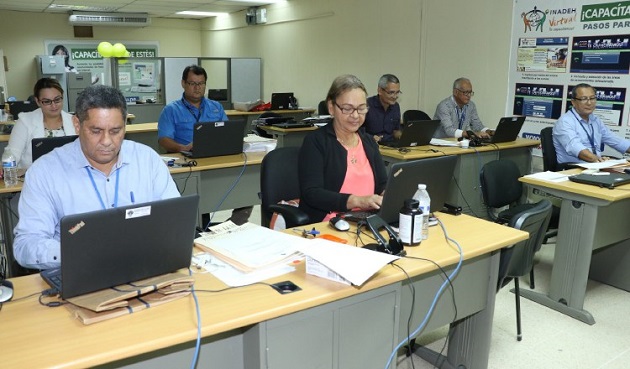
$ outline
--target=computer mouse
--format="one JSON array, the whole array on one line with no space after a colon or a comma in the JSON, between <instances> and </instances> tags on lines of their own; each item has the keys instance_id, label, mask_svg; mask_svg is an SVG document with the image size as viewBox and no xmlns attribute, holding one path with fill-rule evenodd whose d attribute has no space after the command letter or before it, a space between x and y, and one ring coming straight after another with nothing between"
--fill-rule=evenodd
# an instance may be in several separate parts
<instances>
[{"instance_id":1,"label":"computer mouse","mask_svg":"<svg viewBox=\"0 0 630 369\"><path fill-rule=\"evenodd\" d=\"M11 300L13 296L13 285L11 281L5 280L0 280L0 303L3 302Z\"/></svg>"},{"instance_id":2,"label":"computer mouse","mask_svg":"<svg viewBox=\"0 0 630 369\"><path fill-rule=\"evenodd\" d=\"M331 218L329 222L332 227L339 231L348 231L350 228L350 224L344 219L338 216Z\"/></svg>"}]
</instances>

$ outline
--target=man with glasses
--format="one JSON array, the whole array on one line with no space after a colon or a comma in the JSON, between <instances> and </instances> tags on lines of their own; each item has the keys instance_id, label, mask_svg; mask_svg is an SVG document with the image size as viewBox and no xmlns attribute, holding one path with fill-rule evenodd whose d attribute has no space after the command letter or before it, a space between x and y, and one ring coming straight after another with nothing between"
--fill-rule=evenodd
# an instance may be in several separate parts
<instances>
[{"instance_id":1,"label":"man with glasses","mask_svg":"<svg viewBox=\"0 0 630 369\"><path fill-rule=\"evenodd\" d=\"M392 141L399 139L401 135L401 114L400 107L397 101L398 97L401 95L399 79L395 75L389 74L385 74L379 79L377 91L377 95L368 98L367 103L369 110L365 118L364 126L367 132L372 135L377 142L381 141L385 142Z\"/></svg>"},{"instance_id":2,"label":"man with glasses","mask_svg":"<svg viewBox=\"0 0 630 369\"><path fill-rule=\"evenodd\" d=\"M452 95L441 101L438 105L433 119L441 121L441 124L434 134L435 138L455 137L456 138L468 138L468 131L473 131L476 136L483 137L488 137L494 133L494 131L484 126L479 117L477 111L475 104L470 100L474 95L471 82L469 79L461 77L454 81Z\"/></svg>"},{"instance_id":3,"label":"man with glasses","mask_svg":"<svg viewBox=\"0 0 630 369\"><path fill-rule=\"evenodd\" d=\"M192 147L193 127L196 122L224 121L228 119L221 104L205 97L207 76L205 69L196 65L190 65L185 68L182 75L181 85L184 91L181 99L172 102L165 106L158 120L158 143L169 152L191 151Z\"/></svg>"},{"instance_id":4,"label":"man with glasses","mask_svg":"<svg viewBox=\"0 0 630 369\"><path fill-rule=\"evenodd\" d=\"M606 159L601 155L605 145L609 146L621 153L630 153L630 141L621 138L611 132L598 116L593 113L596 108L597 100L597 92L591 85L583 83L575 86L571 92L572 108L560 117L553 127L553 141L558 164L581 162L599 162Z\"/></svg>"}]
</instances>

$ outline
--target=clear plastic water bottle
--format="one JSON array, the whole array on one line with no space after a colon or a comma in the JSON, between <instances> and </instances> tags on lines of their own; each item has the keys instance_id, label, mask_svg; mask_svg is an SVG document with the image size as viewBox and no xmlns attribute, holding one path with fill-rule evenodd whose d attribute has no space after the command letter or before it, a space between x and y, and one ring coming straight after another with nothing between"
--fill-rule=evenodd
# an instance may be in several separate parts
<instances>
[{"instance_id":1,"label":"clear plastic water bottle","mask_svg":"<svg viewBox=\"0 0 630 369\"><path fill-rule=\"evenodd\" d=\"M419 207L422 212L422 239L425 240L428 238L429 230L430 204L430 197L426 189L426 184L418 184L418 188L412 198L419 202Z\"/></svg>"},{"instance_id":2,"label":"clear plastic water bottle","mask_svg":"<svg viewBox=\"0 0 630 369\"><path fill-rule=\"evenodd\" d=\"M17 165L15 157L9 148L5 148L4 152L2 156L3 175L5 184L8 187L17 185L18 181Z\"/></svg>"}]
</instances>

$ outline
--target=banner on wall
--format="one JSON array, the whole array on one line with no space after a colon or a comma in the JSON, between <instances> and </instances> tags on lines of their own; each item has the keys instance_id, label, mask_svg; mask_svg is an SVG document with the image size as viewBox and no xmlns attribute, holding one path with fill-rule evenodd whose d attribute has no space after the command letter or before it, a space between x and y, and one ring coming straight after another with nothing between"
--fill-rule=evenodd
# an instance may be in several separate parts
<instances>
[{"instance_id":1,"label":"banner on wall","mask_svg":"<svg viewBox=\"0 0 630 369\"><path fill-rule=\"evenodd\" d=\"M571 108L571 90L576 84L587 83L596 88L598 98L595 112L611 130L622 137L630 138L630 104L628 90L630 86L630 1L615 2L605 1L564 0L554 1L514 0L513 22L507 107L508 114L523 115L527 117L521 133L522 137L538 139L543 128L553 125L562 114ZM541 152L539 148L534 154L540 156ZM614 156L617 152L605 152Z\"/></svg>"},{"instance_id":2,"label":"banner on wall","mask_svg":"<svg viewBox=\"0 0 630 369\"><path fill-rule=\"evenodd\" d=\"M103 58L97 51L98 44L102 41L51 40L44 41L44 53L47 55L61 55L65 56L65 67L67 72L91 72L93 83L102 83L107 80L106 76L107 70L105 63L107 58ZM115 41L123 43L130 54L129 58L153 58L158 56L159 47L158 42L154 41L144 42Z\"/></svg>"}]
</instances>

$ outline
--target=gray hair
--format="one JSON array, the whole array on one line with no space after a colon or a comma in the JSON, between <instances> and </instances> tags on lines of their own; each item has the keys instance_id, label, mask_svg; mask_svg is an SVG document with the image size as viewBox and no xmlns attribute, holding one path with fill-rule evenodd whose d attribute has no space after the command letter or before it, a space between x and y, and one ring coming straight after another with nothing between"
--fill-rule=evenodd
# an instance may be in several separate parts
<instances>
[{"instance_id":1,"label":"gray hair","mask_svg":"<svg viewBox=\"0 0 630 369\"><path fill-rule=\"evenodd\" d=\"M457 89L460 88L462 82L467 82L471 84L472 84L469 79L464 77L459 77L461 78L457 78L453 83L453 89Z\"/></svg>"},{"instance_id":2,"label":"gray hair","mask_svg":"<svg viewBox=\"0 0 630 369\"><path fill-rule=\"evenodd\" d=\"M328 101L334 101L342 94L348 91L359 88L359 89L363 90L367 97L367 91L363 83L357 77L353 75L348 74L337 77L333 82L328 92L326 99Z\"/></svg>"},{"instance_id":3,"label":"gray hair","mask_svg":"<svg viewBox=\"0 0 630 369\"><path fill-rule=\"evenodd\" d=\"M387 84L391 83L398 84L400 83L398 78L395 75L391 74L384 74L384 75L380 77L378 84L379 89L380 88L385 89L387 88Z\"/></svg>"},{"instance_id":4,"label":"gray hair","mask_svg":"<svg viewBox=\"0 0 630 369\"><path fill-rule=\"evenodd\" d=\"M99 85L94 85L88 87L81 92L78 97L76 103L75 113L81 124L88 119L88 110L98 108L107 109L118 109L120 110L123 121L126 122L127 114L127 106L125 98L119 90L111 86Z\"/></svg>"}]
</instances>

